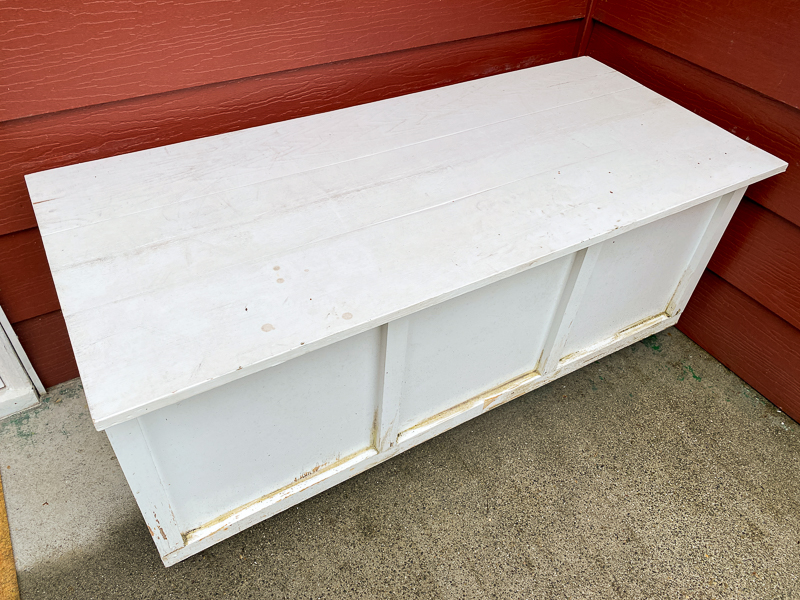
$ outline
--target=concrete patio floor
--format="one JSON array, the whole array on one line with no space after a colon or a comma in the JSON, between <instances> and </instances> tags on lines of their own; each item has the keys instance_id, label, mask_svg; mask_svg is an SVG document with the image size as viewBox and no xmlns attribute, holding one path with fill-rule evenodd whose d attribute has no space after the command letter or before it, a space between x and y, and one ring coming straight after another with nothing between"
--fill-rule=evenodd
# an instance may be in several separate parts
<instances>
[{"instance_id":1,"label":"concrete patio floor","mask_svg":"<svg viewBox=\"0 0 800 600\"><path fill-rule=\"evenodd\" d=\"M105 435L93 429L78 379L52 389L40 407L0 423L0 461L22 599L307 598L800 598L800 427L679 332L671 328L467 423L169 569L164 569Z\"/></svg>"}]
</instances>

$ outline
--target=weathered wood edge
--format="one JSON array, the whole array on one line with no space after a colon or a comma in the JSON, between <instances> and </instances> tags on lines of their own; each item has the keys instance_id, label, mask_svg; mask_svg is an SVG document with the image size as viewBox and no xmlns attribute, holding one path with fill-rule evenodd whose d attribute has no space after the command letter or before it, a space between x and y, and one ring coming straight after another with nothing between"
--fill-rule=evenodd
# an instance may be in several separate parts
<instances>
[{"instance_id":1,"label":"weathered wood edge","mask_svg":"<svg viewBox=\"0 0 800 600\"><path fill-rule=\"evenodd\" d=\"M437 304L578 251L626 232L708 201L784 171L788 165L781 160L782 165L764 173L699 197L650 216L630 225L610 230L603 234L562 249L539 260L523 264L422 302L387 314L340 332L249 365L207 381L174 391L170 394L155 398L146 403L134 408L112 414L106 417L93 420L96 429L101 431L107 428L175 403L265 369L282 363L310 352L411 314L420 310Z\"/></svg>"},{"instance_id":2,"label":"weathered wood edge","mask_svg":"<svg viewBox=\"0 0 800 600\"><path fill-rule=\"evenodd\" d=\"M469 420L553 381L592 362L675 324L679 315L667 316L664 312L595 345L580 355L560 363L557 369L548 375L540 375L537 371L524 375L440 413L400 433L395 444L379 452L372 446L308 478L249 503L232 512L224 519L216 519L205 525L184 534L185 545L161 557L165 566L169 567L253 525L293 506L401 453Z\"/></svg>"}]
</instances>

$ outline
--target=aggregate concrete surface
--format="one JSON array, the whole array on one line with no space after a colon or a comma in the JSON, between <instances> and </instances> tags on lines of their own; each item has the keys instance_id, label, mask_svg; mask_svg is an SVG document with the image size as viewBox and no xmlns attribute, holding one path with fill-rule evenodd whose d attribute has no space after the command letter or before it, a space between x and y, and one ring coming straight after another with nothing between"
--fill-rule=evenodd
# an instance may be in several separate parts
<instances>
[{"instance_id":1,"label":"aggregate concrete surface","mask_svg":"<svg viewBox=\"0 0 800 600\"><path fill-rule=\"evenodd\" d=\"M800 427L675 329L671 328L469 422L168 569L163 567L105 435L93 429L78 379L51 389L41 406L0 423L0 458L22 599L389 598L727 598L800 599Z\"/></svg>"}]
</instances>

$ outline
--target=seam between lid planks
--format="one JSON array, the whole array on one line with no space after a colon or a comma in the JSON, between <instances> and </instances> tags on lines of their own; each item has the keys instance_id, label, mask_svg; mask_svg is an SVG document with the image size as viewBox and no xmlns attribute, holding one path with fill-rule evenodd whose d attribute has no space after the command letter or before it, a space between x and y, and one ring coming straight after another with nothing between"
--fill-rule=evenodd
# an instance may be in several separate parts
<instances>
[{"instance_id":1,"label":"seam between lid planks","mask_svg":"<svg viewBox=\"0 0 800 600\"><path fill-rule=\"evenodd\" d=\"M96 427L103 428L188 397L487 284L784 170L785 164L589 58L580 58L310 117L49 171L27 178Z\"/></svg>"}]
</instances>

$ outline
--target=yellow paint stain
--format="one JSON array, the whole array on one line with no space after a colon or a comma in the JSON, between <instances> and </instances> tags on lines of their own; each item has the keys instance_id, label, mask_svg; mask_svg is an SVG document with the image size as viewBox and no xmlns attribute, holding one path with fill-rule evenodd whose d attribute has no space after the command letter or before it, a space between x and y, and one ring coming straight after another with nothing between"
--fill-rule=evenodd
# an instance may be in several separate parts
<instances>
[{"instance_id":1,"label":"yellow paint stain","mask_svg":"<svg viewBox=\"0 0 800 600\"><path fill-rule=\"evenodd\" d=\"M223 523L235 515L244 511L253 506L270 500L292 489L291 493L287 497L297 494L326 480L326 477L303 486L302 484L312 477L316 477L339 466L344 464L372 448L365 448L329 463L324 463L315 467L310 471L304 473L291 483L238 507L223 514L209 521L198 527L181 534L185 545L200 532L211 529L216 525ZM202 539L216 533L216 529L196 539ZM222 530L228 529L229 525L225 525Z\"/></svg>"},{"instance_id":2,"label":"yellow paint stain","mask_svg":"<svg viewBox=\"0 0 800 600\"><path fill-rule=\"evenodd\" d=\"M457 414L470 409L476 402L475 398L473 398L456 405L444 411L422 420L409 429L414 430L425 428L428 426L447 419Z\"/></svg>"},{"instance_id":3,"label":"yellow paint stain","mask_svg":"<svg viewBox=\"0 0 800 600\"><path fill-rule=\"evenodd\" d=\"M3 493L2 483L0 480L0 598L11 600L19 600L20 596L18 586L15 564L11 542L5 503Z\"/></svg>"},{"instance_id":4,"label":"yellow paint stain","mask_svg":"<svg viewBox=\"0 0 800 600\"><path fill-rule=\"evenodd\" d=\"M533 383L542 377L538 370L533 370L522 375L494 389L479 396L483 401L483 410L496 407L521 395L528 392L527 385Z\"/></svg>"},{"instance_id":5,"label":"yellow paint stain","mask_svg":"<svg viewBox=\"0 0 800 600\"><path fill-rule=\"evenodd\" d=\"M653 316L642 319L620 330L611 336L589 347L573 353L566 355L559 359L559 364L570 362L584 355L588 355L594 353L599 348L603 347L634 334L639 330L645 329L670 317L666 312L662 312Z\"/></svg>"}]
</instances>

